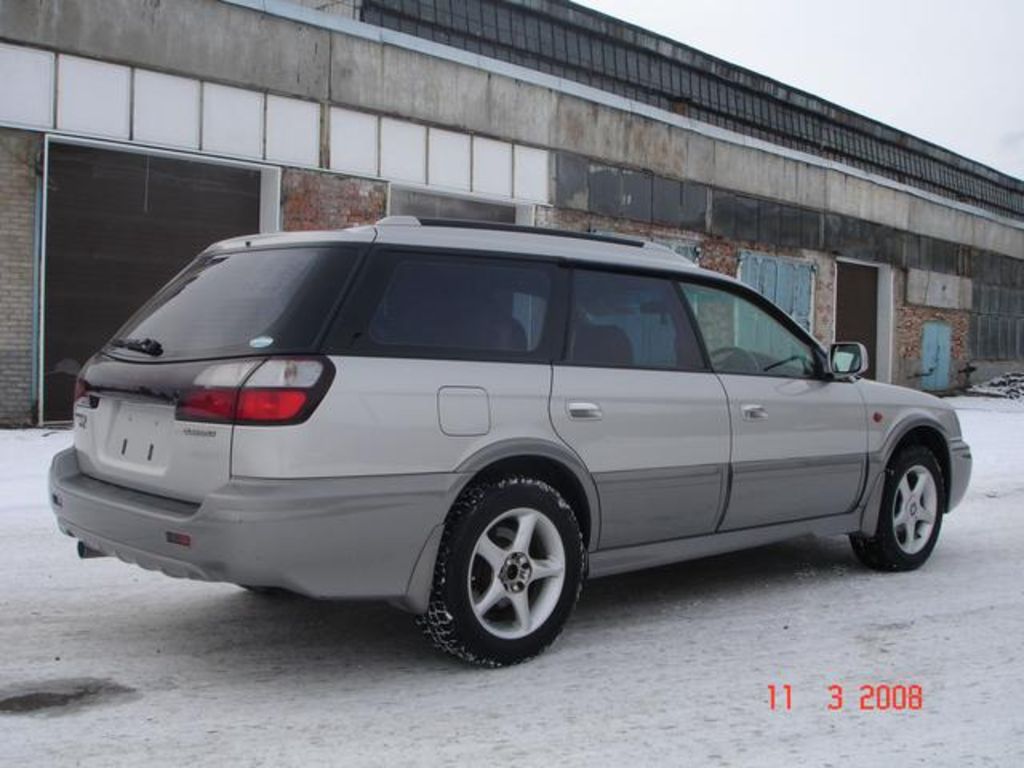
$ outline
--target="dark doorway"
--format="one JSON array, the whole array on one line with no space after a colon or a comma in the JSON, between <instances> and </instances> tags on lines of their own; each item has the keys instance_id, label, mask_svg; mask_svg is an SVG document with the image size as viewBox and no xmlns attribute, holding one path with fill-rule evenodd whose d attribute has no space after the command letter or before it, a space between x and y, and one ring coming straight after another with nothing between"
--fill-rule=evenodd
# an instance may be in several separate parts
<instances>
[{"instance_id":1,"label":"dark doorway","mask_svg":"<svg viewBox=\"0 0 1024 768\"><path fill-rule=\"evenodd\" d=\"M865 376L872 379L876 378L878 295L878 268L840 261L837 266L836 309L836 341L862 342L868 351L870 364Z\"/></svg>"},{"instance_id":2,"label":"dark doorway","mask_svg":"<svg viewBox=\"0 0 1024 768\"><path fill-rule=\"evenodd\" d=\"M70 420L76 370L116 332L135 310L210 243L236 235L259 231L260 172L256 170L57 143L50 145L46 233L43 421Z\"/></svg>"}]
</instances>

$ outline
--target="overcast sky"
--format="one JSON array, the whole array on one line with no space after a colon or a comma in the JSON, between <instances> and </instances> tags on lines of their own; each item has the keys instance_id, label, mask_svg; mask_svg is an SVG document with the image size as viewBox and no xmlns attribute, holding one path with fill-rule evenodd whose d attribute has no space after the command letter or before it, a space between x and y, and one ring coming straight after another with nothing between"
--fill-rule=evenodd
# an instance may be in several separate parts
<instances>
[{"instance_id":1,"label":"overcast sky","mask_svg":"<svg viewBox=\"0 0 1024 768\"><path fill-rule=\"evenodd\" d=\"M792 85L1024 179L1024 0L735 0L577 0L586 5Z\"/></svg>"}]
</instances>

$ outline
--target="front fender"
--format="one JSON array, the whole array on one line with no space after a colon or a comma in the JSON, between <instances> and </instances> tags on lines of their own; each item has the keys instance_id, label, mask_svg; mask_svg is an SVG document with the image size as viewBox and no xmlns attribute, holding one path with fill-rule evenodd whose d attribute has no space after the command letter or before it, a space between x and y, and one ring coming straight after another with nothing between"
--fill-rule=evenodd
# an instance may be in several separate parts
<instances>
[{"instance_id":1,"label":"front fender","mask_svg":"<svg viewBox=\"0 0 1024 768\"><path fill-rule=\"evenodd\" d=\"M875 445L868 455L868 480L865 486L865 502L861 520L860 532L865 535L873 535L876 529L884 488L886 469L899 444L912 430L922 427L933 429L942 436L945 449L945 456L939 457L940 466L951 467L950 443L951 437L946 426L932 414L925 410L913 408L901 413L897 419L889 423L888 427L880 438L876 438ZM947 479L947 496L951 497L949 491L955 487L952 476Z\"/></svg>"}]
</instances>

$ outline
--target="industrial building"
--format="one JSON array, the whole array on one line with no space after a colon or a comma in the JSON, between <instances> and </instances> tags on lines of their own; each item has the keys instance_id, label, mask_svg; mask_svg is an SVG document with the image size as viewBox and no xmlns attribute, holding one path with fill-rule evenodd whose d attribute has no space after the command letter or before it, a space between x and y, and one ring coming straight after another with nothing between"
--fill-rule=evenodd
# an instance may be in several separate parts
<instances>
[{"instance_id":1,"label":"industrial building","mask_svg":"<svg viewBox=\"0 0 1024 768\"><path fill-rule=\"evenodd\" d=\"M346 227L400 214L472 218L649 237L709 268L734 274L780 304L820 340L863 340L873 355L873 378L941 392L1024 364L1024 182L821 99L646 31L562 0L175 0L37 0L0 3L0 424L66 421L77 369L147 297L212 241L246 232Z\"/></svg>"}]
</instances>

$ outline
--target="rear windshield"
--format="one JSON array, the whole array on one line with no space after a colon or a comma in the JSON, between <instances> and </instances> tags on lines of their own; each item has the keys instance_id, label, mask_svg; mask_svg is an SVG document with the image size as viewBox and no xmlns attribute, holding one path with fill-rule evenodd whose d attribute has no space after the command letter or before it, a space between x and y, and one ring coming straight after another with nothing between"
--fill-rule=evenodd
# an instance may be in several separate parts
<instances>
[{"instance_id":1,"label":"rear windshield","mask_svg":"<svg viewBox=\"0 0 1024 768\"><path fill-rule=\"evenodd\" d=\"M244 251L201 255L182 273L170 282L118 332L116 339L157 342L161 350L154 360L232 356L266 352L307 352L312 350L354 266L358 247L337 245ZM145 360L146 354L121 347L113 350L116 355Z\"/></svg>"}]
</instances>

